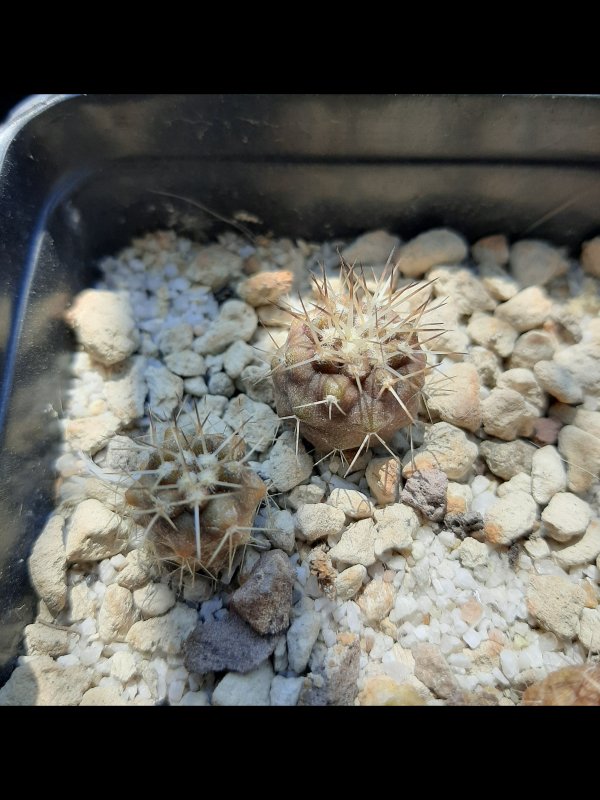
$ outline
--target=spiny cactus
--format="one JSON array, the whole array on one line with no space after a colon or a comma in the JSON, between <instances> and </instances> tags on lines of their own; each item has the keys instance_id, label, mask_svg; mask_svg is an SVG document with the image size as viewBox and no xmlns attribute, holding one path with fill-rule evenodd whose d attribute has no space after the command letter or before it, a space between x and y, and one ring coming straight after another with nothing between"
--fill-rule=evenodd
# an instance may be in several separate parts
<instances>
[{"instance_id":1,"label":"spiny cactus","mask_svg":"<svg viewBox=\"0 0 600 800\"><path fill-rule=\"evenodd\" d=\"M414 283L396 290L397 269L388 264L373 289L369 288L364 272L349 265L341 258L340 288L336 291L323 270L322 278L312 277L316 299L308 310L301 299L302 313L285 307L294 317L287 340L271 361L276 406L280 418L296 418L299 433L321 452L350 451L359 448L353 460L372 444L386 444L396 431L414 421L419 409L420 397L428 367L419 337L435 338L442 330L439 326L423 323L423 315L429 310L430 296L415 306L414 297L429 285Z\"/></svg>"},{"instance_id":2,"label":"spiny cactus","mask_svg":"<svg viewBox=\"0 0 600 800\"><path fill-rule=\"evenodd\" d=\"M192 574L200 570L215 578L231 563L235 549L251 542L252 523L258 505L267 493L266 485L245 462L251 453L245 454L245 445L238 431L226 436L205 433L196 409L196 418L186 415L173 416L169 421L160 420L151 415L151 432L131 445L139 452L135 470L117 477L125 486L126 512L145 528L143 542L158 561L172 564Z\"/></svg>"}]
</instances>

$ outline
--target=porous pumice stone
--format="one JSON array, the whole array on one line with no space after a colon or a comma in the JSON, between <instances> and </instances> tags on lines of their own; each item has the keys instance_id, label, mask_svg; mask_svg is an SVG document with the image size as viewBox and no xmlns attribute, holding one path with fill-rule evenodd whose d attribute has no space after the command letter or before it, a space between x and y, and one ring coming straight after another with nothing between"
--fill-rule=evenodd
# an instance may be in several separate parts
<instances>
[{"instance_id":1,"label":"porous pumice stone","mask_svg":"<svg viewBox=\"0 0 600 800\"><path fill-rule=\"evenodd\" d=\"M593 658L600 634L600 447L600 269L598 237L569 252L549 240L511 240L498 230L471 244L458 230L424 230L406 241L402 230L379 228L352 238L319 243L225 232L211 243L198 243L167 230L147 234L99 263L101 280L74 299L66 317L78 340L63 416L64 446L57 463L57 507L41 530L27 565L39 600L36 618L27 626L17 667L0 692L0 704L137 705L439 705L598 704Z\"/></svg>"}]
</instances>

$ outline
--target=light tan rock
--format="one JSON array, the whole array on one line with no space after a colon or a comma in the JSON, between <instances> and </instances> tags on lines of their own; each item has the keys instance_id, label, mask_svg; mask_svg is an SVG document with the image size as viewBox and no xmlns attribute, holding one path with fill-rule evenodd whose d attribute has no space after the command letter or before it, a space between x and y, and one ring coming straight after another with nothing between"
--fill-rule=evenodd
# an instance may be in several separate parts
<instances>
[{"instance_id":1,"label":"light tan rock","mask_svg":"<svg viewBox=\"0 0 600 800\"><path fill-rule=\"evenodd\" d=\"M514 491L497 501L486 513L484 519L484 532L487 540L493 544L500 545L509 545L521 537L532 531L537 517L537 506L531 495L521 491Z\"/></svg>"},{"instance_id":2,"label":"light tan rock","mask_svg":"<svg viewBox=\"0 0 600 800\"><path fill-rule=\"evenodd\" d=\"M98 630L101 637L105 642L118 641L125 641L129 630L139 616L134 604L132 592L117 584L111 584L106 589L98 617Z\"/></svg>"},{"instance_id":3,"label":"light tan rock","mask_svg":"<svg viewBox=\"0 0 600 800\"><path fill-rule=\"evenodd\" d=\"M400 239L384 230L380 229L364 233L342 250L342 256L348 263L371 267L385 264L392 253L397 256ZM395 260L393 255L391 260Z\"/></svg>"},{"instance_id":4,"label":"light tan rock","mask_svg":"<svg viewBox=\"0 0 600 800\"><path fill-rule=\"evenodd\" d=\"M545 393L531 370L524 368L516 368L507 370L501 374L497 382L497 388L502 389L510 389L519 393L530 407L535 415L540 416L544 414L547 406L547 399Z\"/></svg>"},{"instance_id":5,"label":"light tan rock","mask_svg":"<svg viewBox=\"0 0 600 800\"><path fill-rule=\"evenodd\" d=\"M232 299L226 301L221 305L219 315L211 324L208 330L193 342L193 350L201 355L222 353L234 342L240 340L247 342L251 339L257 327L258 319L255 311L250 305L240 300Z\"/></svg>"},{"instance_id":6,"label":"light tan rock","mask_svg":"<svg viewBox=\"0 0 600 800\"><path fill-rule=\"evenodd\" d=\"M105 446L108 442L122 426L121 420L109 410L94 416L66 420L65 437L67 442L73 451L81 451L88 455L93 455Z\"/></svg>"},{"instance_id":7,"label":"light tan rock","mask_svg":"<svg viewBox=\"0 0 600 800\"><path fill-rule=\"evenodd\" d=\"M541 505L546 505L556 493L565 491L567 486L567 475L564 463L555 447L549 445L536 450L533 455L531 471L532 493L535 501Z\"/></svg>"},{"instance_id":8,"label":"light tan rock","mask_svg":"<svg viewBox=\"0 0 600 800\"><path fill-rule=\"evenodd\" d=\"M84 694L79 705L82 706L127 706L131 705L117 690L111 687L98 686L88 689Z\"/></svg>"},{"instance_id":9,"label":"light tan rock","mask_svg":"<svg viewBox=\"0 0 600 800\"><path fill-rule=\"evenodd\" d=\"M243 393L231 399L223 416L223 420L234 430L239 430L243 424L244 440L249 448L255 447L257 452L262 452L272 445L279 425L279 418L268 405L253 400ZM280 491L286 491L307 479L312 471L312 460L300 443L296 459L295 434L290 431L285 431L274 445L269 455L270 468L272 465L271 476ZM294 468L290 458L298 462ZM294 471L286 474L282 473L284 469ZM290 483L292 473L296 482Z\"/></svg>"},{"instance_id":10,"label":"light tan rock","mask_svg":"<svg viewBox=\"0 0 600 800\"><path fill-rule=\"evenodd\" d=\"M449 229L433 229L417 236L402 247L398 261L401 273L409 277L417 277L423 275L432 267L439 264L454 264L462 262L468 253L467 246L463 238Z\"/></svg>"},{"instance_id":11,"label":"light tan rock","mask_svg":"<svg viewBox=\"0 0 600 800\"><path fill-rule=\"evenodd\" d=\"M376 559L374 551L376 528L371 518L358 521L350 525L342 535L339 542L329 551L329 555L332 560L350 565L362 564L365 568L375 563Z\"/></svg>"},{"instance_id":12,"label":"light tan rock","mask_svg":"<svg viewBox=\"0 0 600 800\"><path fill-rule=\"evenodd\" d=\"M542 513L541 517L546 531L549 536L559 542L565 542L583 533L586 529L591 517L591 510L588 504L576 495L569 492L559 492L554 495Z\"/></svg>"},{"instance_id":13,"label":"light tan rock","mask_svg":"<svg viewBox=\"0 0 600 800\"><path fill-rule=\"evenodd\" d=\"M414 688L408 683L399 684L390 677L383 675L376 675L368 678L358 697L358 704L362 706L423 706L425 702Z\"/></svg>"},{"instance_id":14,"label":"light tan rock","mask_svg":"<svg viewBox=\"0 0 600 800\"><path fill-rule=\"evenodd\" d=\"M365 472L365 476L372 495L376 500L378 504L383 505L396 502L401 485L401 465L397 459L390 457L371 458Z\"/></svg>"},{"instance_id":15,"label":"light tan rock","mask_svg":"<svg viewBox=\"0 0 600 800\"><path fill-rule=\"evenodd\" d=\"M450 366L441 377L437 372L428 375L426 381L426 387L428 394L428 407L433 417L473 432L479 429L481 422L480 388L478 374L476 368L471 363L457 363Z\"/></svg>"},{"instance_id":16,"label":"light tan rock","mask_svg":"<svg viewBox=\"0 0 600 800\"><path fill-rule=\"evenodd\" d=\"M467 330L472 341L493 352L501 358L506 358L511 354L518 335L516 330L506 321L494 315L478 312L471 315Z\"/></svg>"},{"instance_id":17,"label":"light tan rock","mask_svg":"<svg viewBox=\"0 0 600 800\"><path fill-rule=\"evenodd\" d=\"M289 507L295 510L302 505L320 503L324 497L325 489L317 484L310 483L297 486L292 489L287 499Z\"/></svg>"},{"instance_id":18,"label":"light tan rock","mask_svg":"<svg viewBox=\"0 0 600 800\"><path fill-rule=\"evenodd\" d=\"M579 621L587 596L582 588L559 576L545 575L535 575L530 577L530 584L527 594L527 607L529 611L542 627L554 633L561 638L571 639L578 633Z\"/></svg>"},{"instance_id":19,"label":"light tan rock","mask_svg":"<svg viewBox=\"0 0 600 800\"><path fill-rule=\"evenodd\" d=\"M44 602L51 613L55 616L64 608L67 598L66 571L66 555L63 539L64 517L58 514L53 514L48 520L41 533L35 543L28 561L29 575L33 586L37 594Z\"/></svg>"},{"instance_id":20,"label":"light tan rock","mask_svg":"<svg viewBox=\"0 0 600 800\"><path fill-rule=\"evenodd\" d=\"M218 244L211 244L202 247L187 268L186 275L189 279L214 291L221 289L229 282L242 273L243 261L241 257Z\"/></svg>"},{"instance_id":21,"label":"light tan rock","mask_svg":"<svg viewBox=\"0 0 600 800\"><path fill-rule=\"evenodd\" d=\"M546 361L542 360L537 362L534 366L534 374L540 385L550 394L561 402L572 404L580 403L583 399L583 391L581 387L574 379L572 372L566 367L560 365L554 361Z\"/></svg>"},{"instance_id":22,"label":"light tan rock","mask_svg":"<svg viewBox=\"0 0 600 800\"><path fill-rule=\"evenodd\" d=\"M471 569L485 565L489 558L490 550L486 544L471 537L465 538L457 549L458 555L462 565L466 568Z\"/></svg>"},{"instance_id":23,"label":"light tan rock","mask_svg":"<svg viewBox=\"0 0 600 800\"><path fill-rule=\"evenodd\" d=\"M503 234L494 234L482 238L473 244L471 250L473 256L477 263L482 264L488 264L503 265L509 262L509 247L507 237Z\"/></svg>"},{"instance_id":24,"label":"light tan rock","mask_svg":"<svg viewBox=\"0 0 600 800\"><path fill-rule=\"evenodd\" d=\"M346 515L342 510L325 503L316 503L314 504L306 504L299 507L296 513L296 524L301 534L309 543L338 534L342 531L346 523Z\"/></svg>"},{"instance_id":25,"label":"light tan rock","mask_svg":"<svg viewBox=\"0 0 600 800\"><path fill-rule=\"evenodd\" d=\"M159 653L167 655L175 655L180 654L184 642L197 624L197 610L178 604L165 615L134 623L128 632L126 640L133 648L143 653Z\"/></svg>"},{"instance_id":26,"label":"light tan rock","mask_svg":"<svg viewBox=\"0 0 600 800\"><path fill-rule=\"evenodd\" d=\"M452 480L459 480L467 474L478 454L477 445L467 439L464 431L445 422L440 422L432 425L427 429L422 446L414 451L414 460L409 452L404 460L403 476L408 477L416 470L425 470L435 468L442 470Z\"/></svg>"},{"instance_id":27,"label":"light tan rock","mask_svg":"<svg viewBox=\"0 0 600 800\"><path fill-rule=\"evenodd\" d=\"M389 613L394 606L395 592L393 585L378 579L369 582L358 599L358 604L361 609L366 622L370 625L375 625L384 619Z\"/></svg>"},{"instance_id":28,"label":"light tan rock","mask_svg":"<svg viewBox=\"0 0 600 800\"><path fill-rule=\"evenodd\" d=\"M460 315L470 315L480 311L489 311L494 309L497 303L473 273L467 268L443 266L430 271L429 278L436 281L433 285L434 292L437 297L448 297Z\"/></svg>"},{"instance_id":29,"label":"light tan rock","mask_svg":"<svg viewBox=\"0 0 600 800\"><path fill-rule=\"evenodd\" d=\"M126 555L126 563L117 576L117 583L125 588L129 590L135 590L147 584L152 578L156 571L155 564L147 552L143 549L134 549Z\"/></svg>"},{"instance_id":30,"label":"light tan rock","mask_svg":"<svg viewBox=\"0 0 600 800\"><path fill-rule=\"evenodd\" d=\"M110 377L104 383L104 392L109 409L125 427L144 414L144 403L147 392L147 387L144 375L147 360L142 356L134 356L112 367Z\"/></svg>"},{"instance_id":31,"label":"light tan rock","mask_svg":"<svg viewBox=\"0 0 600 800\"><path fill-rule=\"evenodd\" d=\"M552 302L548 297L544 290L536 286L531 286L521 291L516 295L496 308L495 313L497 317L506 321L511 324L513 328L519 332L529 331L542 326L549 316L552 306Z\"/></svg>"},{"instance_id":32,"label":"light tan rock","mask_svg":"<svg viewBox=\"0 0 600 800\"><path fill-rule=\"evenodd\" d=\"M373 546L375 555L380 559L384 560L395 553L412 548L413 538L420 525L419 519L414 509L403 503L395 503L375 511L375 517L377 524Z\"/></svg>"},{"instance_id":33,"label":"light tan rock","mask_svg":"<svg viewBox=\"0 0 600 800\"><path fill-rule=\"evenodd\" d=\"M471 502L473 498L471 488L466 484L460 484L452 481L448 483L446 496L447 502L446 514L462 514L469 510Z\"/></svg>"},{"instance_id":34,"label":"light tan rock","mask_svg":"<svg viewBox=\"0 0 600 800\"><path fill-rule=\"evenodd\" d=\"M38 655L45 655L56 658L69 652L71 643L75 643L77 636L76 632L70 633L60 628L41 623L36 623L26 626L24 640L26 653L31 656Z\"/></svg>"},{"instance_id":35,"label":"light tan rock","mask_svg":"<svg viewBox=\"0 0 600 800\"><path fill-rule=\"evenodd\" d=\"M579 409L574 418L575 425L566 424L560 431L558 439L558 446L559 452L566 462L567 468L567 485L572 492L582 493L588 490L600 474L600 433L597 421L600 417L599 412L583 412Z\"/></svg>"},{"instance_id":36,"label":"light tan rock","mask_svg":"<svg viewBox=\"0 0 600 800\"><path fill-rule=\"evenodd\" d=\"M125 549L131 527L118 515L110 510L96 499L87 499L80 503L75 510L67 526L66 543L66 555L69 562L86 561L99 561L105 558L109 558Z\"/></svg>"},{"instance_id":37,"label":"light tan rock","mask_svg":"<svg viewBox=\"0 0 600 800\"><path fill-rule=\"evenodd\" d=\"M133 595L134 604L139 611L144 619L163 615L175 604L176 600L173 590L168 586L162 583L148 583L144 587L134 590Z\"/></svg>"},{"instance_id":38,"label":"light tan rock","mask_svg":"<svg viewBox=\"0 0 600 800\"><path fill-rule=\"evenodd\" d=\"M335 579L334 584L336 599L340 602L344 602L350 599L360 590L367 575L367 569L361 564L357 564L340 572Z\"/></svg>"},{"instance_id":39,"label":"light tan rock","mask_svg":"<svg viewBox=\"0 0 600 800\"><path fill-rule=\"evenodd\" d=\"M61 667L49 656L42 655L28 658L27 662L17 667L13 672L8 681L0 690L0 706L75 706L79 704L84 694L92 682L91 671L79 666Z\"/></svg>"},{"instance_id":40,"label":"light tan rock","mask_svg":"<svg viewBox=\"0 0 600 800\"><path fill-rule=\"evenodd\" d=\"M527 474L523 472L519 472L507 481L503 483L498 487L497 492L498 497L502 497L515 491L522 491L531 495L532 491L532 486L531 477Z\"/></svg>"},{"instance_id":41,"label":"light tan rock","mask_svg":"<svg viewBox=\"0 0 600 800\"><path fill-rule=\"evenodd\" d=\"M537 286L542 286L559 276L564 274L568 271L569 263L564 254L564 250L553 246L544 241L533 240L521 240L513 244L510 251L510 271L522 287Z\"/></svg>"},{"instance_id":42,"label":"light tan rock","mask_svg":"<svg viewBox=\"0 0 600 800\"><path fill-rule=\"evenodd\" d=\"M240 298L253 307L262 306L277 302L281 297L289 293L292 286L294 276L292 272L287 270L269 272L260 272L250 277L238 284L237 291Z\"/></svg>"},{"instance_id":43,"label":"light tan rock","mask_svg":"<svg viewBox=\"0 0 600 800\"><path fill-rule=\"evenodd\" d=\"M486 433L506 441L512 441L521 436L529 436L533 431L533 426L537 415L522 396L517 392L511 389L499 388L494 388L481 404L483 426Z\"/></svg>"},{"instance_id":44,"label":"light tan rock","mask_svg":"<svg viewBox=\"0 0 600 800\"><path fill-rule=\"evenodd\" d=\"M596 652L600 651L600 610L594 609L584 608L581 615L579 626L578 637L582 644L590 651Z\"/></svg>"},{"instance_id":45,"label":"light tan rock","mask_svg":"<svg viewBox=\"0 0 600 800\"><path fill-rule=\"evenodd\" d=\"M467 357L471 363L475 366L478 374L480 383L484 386L491 388L495 386L497 380L502 370L502 361L495 353L483 347L477 346L472 346Z\"/></svg>"},{"instance_id":46,"label":"light tan rock","mask_svg":"<svg viewBox=\"0 0 600 800\"><path fill-rule=\"evenodd\" d=\"M525 368L532 369L540 361L544 361L551 360L556 348L556 342L553 336L543 330L531 330L520 335L516 342L509 360L509 366L511 369L516 368Z\"/></svg>"},{"instance_id":47,"label":"light tan rock","mask_svg":"<svg viewBox=\"0 0 600 800\"><path fill-rule=\"evenodd\" d=\"M334 488L326 502L331 506L342 511L351 519L364 519L373 516L374 510L374 506L367 496L358 490Z\"/></svg>"},{"instance_id":48,"label":"light tan rock","mask_svg":"<svg viewBox=\"0 0 600 800\"><path fill-rule=\"evenodd\" d=\"M567 570L571 568L593 563L596 558L600 555L600 522L593 520L589 525L583 537L575 544L554 553L554 558L558 564Z\"/></svg>"},{"instance_id":49,"label":"light tan rock","mask_svg":"<svg viewBox=\"0 0 600 800\"><path fill-rule=\"evenodd\" d=\"M583 243L580 258L583 268L586 273L595 277L600 278L600 235Z\"/></svg>"},{"instance_id":50,"label":"light tan rock","mask_svg":"<svg viewBox=\"0 0 600 800\"><path fill-rule=\"evenodd\" d=\"M69 325L73 328L78 340L89 354L96 360L105 365L110 366L124 360L137 349L139 342L138 331L127 296L113 292L88 289L78 294L73 305L66 313L65 317Z\"/></svg>"}]
</instances>

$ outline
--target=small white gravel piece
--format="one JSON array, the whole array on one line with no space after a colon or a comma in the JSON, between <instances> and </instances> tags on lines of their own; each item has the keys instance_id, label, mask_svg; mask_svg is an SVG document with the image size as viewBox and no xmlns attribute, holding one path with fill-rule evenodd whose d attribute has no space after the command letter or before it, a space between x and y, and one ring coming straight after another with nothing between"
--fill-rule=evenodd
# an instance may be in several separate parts
<instances>
[{"instance_id":1,"label":"small white gravel piece","mask_svg":"<svg viewBox=\"0 0 600 800\"><path fill-rule=\"evenodd\" d=\"M293 621L287 632L287 642L288 660L290 669L299 674L305 670L307 664L314 645L317 639L321 626L321 618L318 613L311 611L305 611Z\"/></svg>"}]
</instances>

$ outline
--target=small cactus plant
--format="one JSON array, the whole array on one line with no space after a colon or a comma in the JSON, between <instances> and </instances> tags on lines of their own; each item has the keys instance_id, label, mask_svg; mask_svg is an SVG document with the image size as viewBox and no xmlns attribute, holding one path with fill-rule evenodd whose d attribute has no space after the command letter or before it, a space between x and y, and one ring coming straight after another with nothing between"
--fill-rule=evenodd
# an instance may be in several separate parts
<instances>
[{"instance_id":1,"label":"small cactus plant","mask_svg":"<svg viewBox=\"0 0 600 800\"><path fill-rule=\"evenodd\" d=\"M169 421L158 420L151 415L151 433L134 444L139 454L135 470L122 477L127 513L145 528L143 543L159 562L171 564L190 574L201 571L215 578L231 564L235 549L250 542L252 521L258 506L267 493L266 485L252 469L245 465L245 445L238 432L227 436L205 433L197 413L195 421L189 416L178 416Z\"/></svg>"},{"instance_id":2,"label":"small cactus plant","mask_svg":"<svg viewBox=\"0 0 600 800\"><path fill-rule=\"evenodd\" d=\"M271 364L276 407L280 418L296 418L299 433L321 452L352 451L358 448L354 460L371 444L386 444L396 431L414 421L419 409L421 392L428 369L419 336L430 331L436 336L441 330L422 321L431 297L415 305L414 297L428 285L413 283L397 290L397 269L388 263L373 290L369 288L364 272L349 265L341 258L339 289L335 291L324 270L321 278L312 275L316 300L308 310L302 302L302 313L286 308L294 317L287 340L274 357Z\"/></svg>"}]
</instances>

